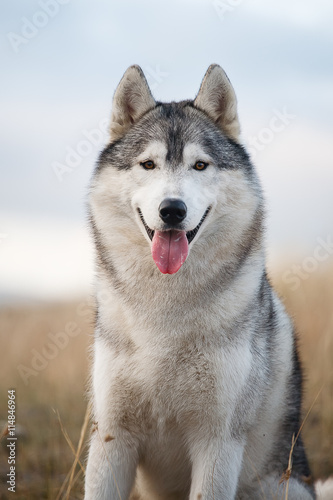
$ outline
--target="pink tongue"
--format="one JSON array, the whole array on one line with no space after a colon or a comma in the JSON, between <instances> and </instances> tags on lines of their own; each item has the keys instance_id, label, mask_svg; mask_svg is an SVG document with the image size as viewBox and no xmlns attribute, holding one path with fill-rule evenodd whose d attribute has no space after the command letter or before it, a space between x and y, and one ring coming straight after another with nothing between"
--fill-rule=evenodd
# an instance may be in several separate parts
<instances>
[{"instance_id":1,"label":"pink tongue","mask_svg":"<svg viewBox=\"0 0 333 500\"><path fill-rule=\"evenodd\" d=\"M172 230L170 231L155 231L152 242L152 256L159 270L164 274L173 274L177 272L186 260L188 253L188 242L185 231L180 231Z\"/></svg>"}]
</instances>

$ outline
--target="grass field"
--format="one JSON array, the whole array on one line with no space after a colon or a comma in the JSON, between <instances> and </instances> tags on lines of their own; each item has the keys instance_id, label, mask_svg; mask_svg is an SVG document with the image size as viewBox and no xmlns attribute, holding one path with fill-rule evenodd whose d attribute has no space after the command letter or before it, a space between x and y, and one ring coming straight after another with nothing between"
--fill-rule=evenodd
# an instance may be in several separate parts
<instances>
[{"instance_id":1,"label":"grass field","mask_svg":"<svg viewBox=\"0 0 333 500\"><path fill-rule=\"evenodd\" d=\"M88 376L89 356L88 350L93 330L93 313L91 305L83 301L78 303L28 307L8 307L0 310L0 325L2 348L0 354L0 417L3 426L7 420L7 391L14 388L16 392L16 420L17 426L16 471L16 500L43 499L83 499L83 472L78 463L69 478L74 458L68 439L77 447L86 410L85 388ZM301 356L306 375L304 409L304 416L312 408L304 426L303 433L314 478L326 477L333 473L333 262L322 266L301 283L295 291L282 280L283 268L271 274L275 286L293 317L299 334ZM1 499L13 498L13 493L8 493L6 482L8 450L5 435L0 449ZM80 452L83 466L86 452L85 444Z\"/></svg>"}]
</instances>

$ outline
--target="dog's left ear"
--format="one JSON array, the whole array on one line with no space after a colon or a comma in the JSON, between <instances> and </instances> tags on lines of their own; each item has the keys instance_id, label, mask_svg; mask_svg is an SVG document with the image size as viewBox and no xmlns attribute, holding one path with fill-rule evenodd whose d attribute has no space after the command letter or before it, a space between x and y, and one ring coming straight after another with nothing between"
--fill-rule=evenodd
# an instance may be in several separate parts
<instances>
[{"instance_id":1,"label":"dog's left ear","mask_svg":"<svg viewBox=\"0 0 333 500\"><path fill-rule=\"evenodd\" d=\"M240 142L240 127L237 112L237 99L233 88L224 70L219 65L213 64L208 68L201 84L199 91L194 101L194 105L206 113L221 129L225 134L236 142Z\"/></svg>"},{"instance_id":2,"label":"dog's left ear","mask_svg":"<svg viewBox=\"0 0 333 500\"><path fill-rule=\"evenodd\" d=\"M121 138L137 120L139 120L146 112L155 107L156 103L152 95L146 79L142 70L138 65L133 65L128 68L122 78L115 92L113 100L110 130L111 143Z\"/></svg>"}]
</instances>

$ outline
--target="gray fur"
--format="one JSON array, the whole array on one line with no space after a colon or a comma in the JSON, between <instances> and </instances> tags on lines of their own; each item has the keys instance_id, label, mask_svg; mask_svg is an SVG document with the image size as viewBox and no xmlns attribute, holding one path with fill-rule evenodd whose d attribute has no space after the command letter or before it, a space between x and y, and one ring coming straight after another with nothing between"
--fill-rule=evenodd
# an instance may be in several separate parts
<instances>
[{"instance_id":1,"label":"gray fur","mask_svg":"<svg viewBox=\"0 0 333 500\"><path fill-rule=\"evenodd\" d=\"M86 477L86 500L126 499L157 500L227 500L283 498L285 483L279 483L287 468L292 439L300 428L301 376L292 323L266 277L264 253L264 203L257 175L244 148L239 143L239 128L235 94L223 70L215 64L209 68L195 101L164 104L154 101L140 68L134 66L126 72L114 96L110 144L102 153L91 184L90 215L97 252L97 271L96 292L98 308L94 353L93 386L94 419L98 430L92 434ZM209 206L210 210L190 246L187 259L176 274L162 275L152 259L150 240L138 214L139 207L147 226L155 231L165 231L156 209L164 196L183 199L189 211L180 229L192 232ZM315 499L313 488L302 480L311 474L300 437L293 454L293 469L289 482L289 500ZM199 172L192 168L194 162L209 158L207 170ZM157 165L151 172L141 168L147 156Z\"/></svg>"}]
</instances>

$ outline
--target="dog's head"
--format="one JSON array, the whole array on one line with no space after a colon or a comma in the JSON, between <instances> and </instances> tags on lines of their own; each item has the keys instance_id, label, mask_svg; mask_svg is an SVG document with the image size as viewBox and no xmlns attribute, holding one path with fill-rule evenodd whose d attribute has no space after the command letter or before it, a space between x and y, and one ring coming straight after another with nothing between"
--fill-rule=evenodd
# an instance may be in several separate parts
<instances>
[{"instance_id":1,"label":"dog's head","mask_svg":"<svg viewBox=\"0 0 333 500\"><path fill-rule=\"evenodd\" d=\"M209 245L209 238L219 232L220 238L230 243L234 238L239 239L250 223L260 203L260 190L249 157L240 143L240 131L235 93L225 72L217 65L211 65L207 71L194 101L165 103L155 102L142 71L138 66L132 66L125 73L114 95L111 122L111 142L101 154L92 185L91 198L91 210L95 225L105 234L109 233L108 244L112 247L121 241L125 249L130 242L150 249L153 258L160 271L165 274L175 274L185 261L193 245L205 235L205 240Z\"/></svg>"}]
</instances>

